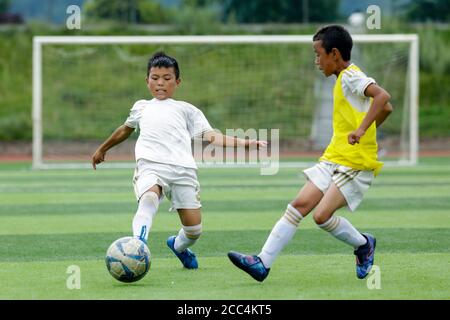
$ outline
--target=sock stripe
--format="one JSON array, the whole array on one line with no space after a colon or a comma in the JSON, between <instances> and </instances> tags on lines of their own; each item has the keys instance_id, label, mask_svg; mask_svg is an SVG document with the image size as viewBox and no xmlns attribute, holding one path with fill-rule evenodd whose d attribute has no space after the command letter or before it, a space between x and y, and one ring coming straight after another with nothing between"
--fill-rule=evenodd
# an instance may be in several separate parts
<instances>
[{"instance_id":1,"label":"sock stripe","mask_svg":"<svg viewBox=\"0 0 450 320\"><path fill-rule=\"evenodd\" d=\"M142 226L140 235L139 236L140 239L145 239L147 238L146 235L147 226L145 225L143 226Z\"/></svg>"},{"instance_id":2,"label":"sock stripe","mask_svg":"<svg viewBox=\"0 0 450 320\"><path fill-rule=\"evenodd\" d=\"M299 211L295 209L292 205L289 204L287 207L287 211L288 211L293 214L294 214L300 221L303 217Z\"/></svg>"},{"instance_id":3,"label":"sock stripe","mask_svg":"<svg viewBox=\"0 0 450 320\"><path fill-rule=\"evenodd\" d=\"M321 225L319 225L319 227L328 232L330 232L337 228L339 224L340 220L339 217L335 216L332 216L328 221Z\"/></svg>"},{"instance_id":4,"label":"sock stripe","mask_svg":"<svg viewBox=\"0 0 450 320\"><path fill-rule=\"evenodd\" d=\"M293 219L294 218L292 218L286 214L284 214L283 218L284 218L291 224L295 226L298 226L298 222L297 224Z\"/></svg>"},{"instance_id":5,"label":"sock stripe","mask_svg":"<svg viewBox=\"0 0 450 320\"><path fill-rule=\"evenodd\" d=\"M340 221L340 218L339 217L335 217L335 218L334 222L332 226L330 226L329 231L330 232L331 232L336 229L339 225Z\"/></svg>"},{"instance_id":6,"label":"sock stripe","mask_svg":"<svg viewBox=\"0 0 450 320\"><path fill-rule=\"evenodd\" d=\"M185 231L185 234L187 238L192 239L197 239L201 236L200 235L199 233L190 233Z\"/></svg>"},{"instance_id":7,"label":"sock stripe","mask_svg":"<svg viewBox=\"0 0 450 320\"><path fill-rule=\"evenodd\" d=\"M200 236L202 232L202 226L200 223L199 225L191 226L182 226L183 231L184 229L184 234L185 234L187 238L194 240L198 239Z\"/></svg>"},{"instance_id":8,"label":"sock stripe","mask_svg":"<svg viewBox=\"0 0 450 320\"><path fill-rule=\"evenodd\" d=\"M292 220L296 222L297 225L300 221L301 220L297 218L297 217L287 210L286 209L285 215L290 216L288 217L292 218Z\"/></svg>"},{"instance_id":9,"label":"sock stripe","mask_svg":"<svg viewBox=\"0 0 450 320\"><path fill-rule=\"evenodd\" d=\"M290 205L288 205L283 217L287 220L292 224L296 226L299 224L303 217L301 215L294 207L289 204Z\"/></svg>"}]
</instances>

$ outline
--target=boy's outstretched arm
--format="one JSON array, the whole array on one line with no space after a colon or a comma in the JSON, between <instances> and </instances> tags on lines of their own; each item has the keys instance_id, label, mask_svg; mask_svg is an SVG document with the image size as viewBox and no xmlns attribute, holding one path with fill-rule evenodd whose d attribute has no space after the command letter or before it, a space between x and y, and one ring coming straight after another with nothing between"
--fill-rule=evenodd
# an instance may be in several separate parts
<instances>
[{"instance_id":1,"label":"boy's outstretched arm","mask_svg":"<svg viewBox=\"0 0 450 320\"><path fill-rule=\"evenodd\" d=\"M92 157L92 165L94 170L96 169L96 165L104 161L106 153L109 149L127 139L135 129L129 127L125 125L122 125L116 129L111 135L95 152Z\"/></svg>"},{"instance_id":2,"label":"boy's outstretched arm","mask_svg":"<svg viewBox=\"0 0 450 320\"><path fill-rule=\"evenodd\" d=\"M240 147L238 146L251 147L262 148L267 147L267 141L262 141L254 139L243 139L235 137L224 135L221 133L213 130L204 133L203 136L206 140L215 145L227 147Z\"/></svg>"},{"instance_id":3,"label":"boy's outstretched arm","mask_svg":"<svg viewBox=\"0 0 450 320\"><path fill-rule=\"evenodd\" d=\"M365 95L373 98L372 103L366 115L363 120L358 129L352 132L348 136L348 143L354 145L355 143L359 143L360 138L364 135L366 131L372 124L375 120L377 127L381 125L387 117L393 110L392 105L389 103L390 97L389 93L382 88L375 84L370 84L365 91Z\"/></svg>"}]
</instances>

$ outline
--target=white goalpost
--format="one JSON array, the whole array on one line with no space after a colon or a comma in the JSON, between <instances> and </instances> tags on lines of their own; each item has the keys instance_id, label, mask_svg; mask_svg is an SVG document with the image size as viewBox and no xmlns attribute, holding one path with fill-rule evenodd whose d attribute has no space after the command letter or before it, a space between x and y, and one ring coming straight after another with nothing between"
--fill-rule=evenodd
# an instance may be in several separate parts
<instances>
[{"instance_id":1,"label":"white goalpost","mask_svg":"<svg viewBox=\"0 0 450 320\"><path fill-rule=\"evenodd\" d=\"M312 35L250 35L230 36L218 35L214 36L37 36L33 38L33 79L32 115L33 133L32 152L34 169L59 168L77 168L90 166L89 155L94 152L93 146L98 145L118 126L123 123L133 103L139 99L149 98L144 81L148 58L156 51L161 49L176 57L180 64L182 82L177 99L188 101L203 110L213 127L217 125L222 132L230 128L279 129L280 153L296 151L294 155L280 158L280 167L305 165L302 155L317 152L330 140L325 128L330 128L332 83L315 70L312 48ZM394 113L380 131L381 160L388 164L415 165L418 160L419 134L418 118L419 84L419 37L415 34L394 34L360 35L352 35L354 43L353 61L390 92L393 97ZM132 167L132 149L130 144L123 152L111 166L120 167ZM209 166L206 162L198 166Z\"/></svg>"}]
</instances>

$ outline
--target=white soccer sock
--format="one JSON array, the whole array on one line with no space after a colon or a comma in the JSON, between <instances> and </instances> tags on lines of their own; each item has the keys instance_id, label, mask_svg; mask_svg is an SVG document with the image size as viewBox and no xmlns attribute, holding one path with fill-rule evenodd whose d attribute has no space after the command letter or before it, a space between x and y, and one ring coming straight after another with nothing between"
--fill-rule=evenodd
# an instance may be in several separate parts
<instances>
[{"instance_id":1,"label":"white soccer sock","mask_svg":"<svg viewBox=\"0 0 450 320\"><path fill-rule=\"evenodd\" d=\"M202 225L200 222L200 224L192 226L185 226L183 225L181 229L180 229L177 237L175 238L174 247L176 251L181 252L185 250L196 242L200 236L202 231Z\"/></svg>"},{"instance_id":2,"label":"white soccer sock","mask_svg":"<svg viewBox=\"0 0 450 320\"><path fill-rule=\"evenodd\" d=\"M147 241L148 237L152 224L153 218L157 212L159 204L159 200L158 195L154 192L150 191L145 193L142 196L139 201L138 208L133 220L132 224L133 234L134 237L141 237Z\"/></svg>"},{"instance_id":3,"label":"white soccer sock","mask_svg":"<svg viewBox=\"0 0 450 320\"><path fill-rule=\"evenodd\" d=\"M358 231L356 230L348 220L342 217L336 216L332 216L329 220L322 224L317 225L322 229L328 232L336 238L354 247L355 249L362 245L364 245L367 241L365 237Z\"/></svg>"},{"instance_id":4,"label":"white soccer sock","mask_svg":"<svg viewBox=\"0 0 450 320\"><path fill-rule=\"evenodd\" d=\"M289 204L283 216L274 226L261 251L258 255L266 268L270 268L277 256L293 237L297 229L298 225L303 218L303 217L299 211Z\"/></svg>"}]
</instances>

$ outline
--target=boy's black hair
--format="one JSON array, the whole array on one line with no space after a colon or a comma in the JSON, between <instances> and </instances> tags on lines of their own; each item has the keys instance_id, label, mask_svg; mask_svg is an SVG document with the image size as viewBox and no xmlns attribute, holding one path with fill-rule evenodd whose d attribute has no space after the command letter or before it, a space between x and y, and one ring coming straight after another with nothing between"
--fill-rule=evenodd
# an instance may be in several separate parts
<instances>
[{"instance_id":1,"label":"boy's black hair","mask_svg":"<svg viewBox=\"0 0 450 320\"><path fill-rule=\"evenodd\" d=\"M158 51L149 59L147 67L147 78L149 75L150 69L153 67L173 68L175 73L176 79L179 79L180 73L178 63L175 58L171 57L167 55L162 51Z\"/></svg>"},{"instance_id":2,"label":"boy's black hair","mask_svg":"<svg viewBox=\"0 0 450 320\"><path fill-rule=\"evenodd\" d=\"M338 49L344 61L349 61L351 57L351 53L353 42L351 36L347 30L343 27L338 25L330 25L324 27L317 31L313 37L313 41L322 41L322 46L325 50L327 54L334 48Z\"/></svg>"}]
</instances>

